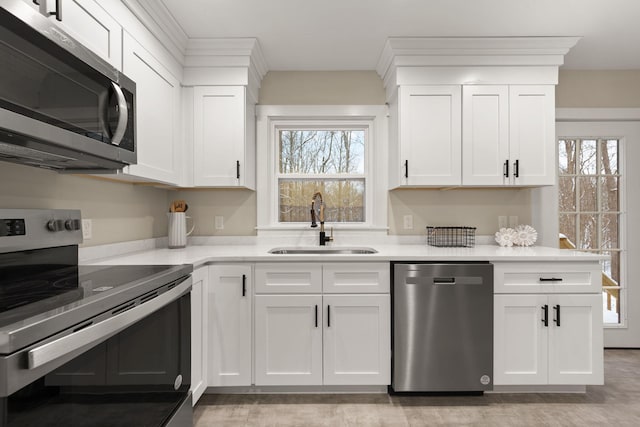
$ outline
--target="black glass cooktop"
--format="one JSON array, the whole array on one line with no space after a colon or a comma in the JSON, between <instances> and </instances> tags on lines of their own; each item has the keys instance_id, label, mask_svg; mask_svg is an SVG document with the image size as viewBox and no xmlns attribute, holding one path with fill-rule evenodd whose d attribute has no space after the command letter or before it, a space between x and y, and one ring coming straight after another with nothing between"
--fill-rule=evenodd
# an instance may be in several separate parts
<instances>
[{"instance_id":1,"label":"black glass cooktop","mask_svg":"<svg viewBox=\"0 0 640 427\"><path fill-rule=\"evenodd\" d=\"M32 265L27 268L22 268L22 274L18 274L18 268L0 269L0 288L0 327L8 325L53 310L62 310L67 305L72 303L81 304L83 299L88 299L95 295L111 292L115 289L135 282L173 268L172 266L156 265L98 266L81 266L39 265Z\"/></svg>"}]
</instances>

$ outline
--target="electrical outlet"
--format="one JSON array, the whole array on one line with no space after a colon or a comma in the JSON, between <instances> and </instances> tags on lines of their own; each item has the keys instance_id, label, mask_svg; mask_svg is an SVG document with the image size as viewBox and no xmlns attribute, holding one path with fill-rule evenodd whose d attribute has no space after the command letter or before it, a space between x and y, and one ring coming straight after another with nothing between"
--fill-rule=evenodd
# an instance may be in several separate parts
<instances>
[{"instance_id":1,"label":"electrical outlet","mask_svg":"<svg viewBox=\"0 0 640 427\"><path fill-rule=\"evenodd\" d=\"M215 216L214 218L215 228L216 230L220 230L224 229L224 217L222 216Z\"/></svg>"},{"instance_id":2,"label":"electrical outlet","mask_svg":"<svg viewBox=\"0 0 640 427\"><path fill-rule=\"evenodd\" d=\"M507 216L499 216L498 219L498 225L499 229L506 228L508 227L508 221Z\"/></svg>"},{"instance_id":3,"label":"electrical outlet","mask_svg":"<svg viewBox=\"0 0 640 427\"><path fill-rule=\"evenodd\" d=\"M518 224L518 216L509 216L508 221L509 227L511 228L515 228Z\"/></svg>"},{"instance_id":4,"label":"electrical outlet","mask_svg":"<svg viewBox=\"0 0 640 427\"><path fill-rule=\"evenodd\" d=\"M413 216L411 215L404 215L403 220L404 230L413 229Z\"/></svg>"},{"instance_id":5,"label":"electrical outlet","mask_svg":"<svg viewBox=\"0 0 640 427\"><path fill-rule=\"evenodd\" d=\"M92 220L90 219L82 219L82 235L83 239L91 239L92 237Z\"/></svg>"}]
</instances>

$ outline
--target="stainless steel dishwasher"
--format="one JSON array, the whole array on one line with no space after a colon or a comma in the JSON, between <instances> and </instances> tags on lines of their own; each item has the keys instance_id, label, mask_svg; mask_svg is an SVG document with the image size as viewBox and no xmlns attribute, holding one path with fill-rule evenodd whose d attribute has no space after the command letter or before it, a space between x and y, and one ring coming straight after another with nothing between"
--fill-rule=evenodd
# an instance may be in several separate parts
<instances>
[{"instance_id":1,"label":"stainless steel dishwasher","mask_svg":"<svg viewBox=\"0 0 640 427\"><path fill-rule=\"evenodd\" d=\"M475 263L392 263L393 277L392 292L393 304L392 367L392 391L397 392L479 392L493 389L493 265L489 263Z\"/></svg>"}]
</instances>

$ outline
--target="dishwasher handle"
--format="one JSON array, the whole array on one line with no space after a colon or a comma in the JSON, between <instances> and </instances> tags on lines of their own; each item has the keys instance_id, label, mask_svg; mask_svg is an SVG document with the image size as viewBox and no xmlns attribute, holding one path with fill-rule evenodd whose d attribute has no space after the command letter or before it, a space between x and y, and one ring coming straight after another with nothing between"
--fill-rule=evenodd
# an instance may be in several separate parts
<instances>
[{"instance_id":1,"label":"dishwasher handle","mask_svg":"<svg viewBox=\"0 0 640 427\"><path fill-rule=\"evenodd\" d=\"M454 277L434 277L433 280L433 284L456 284L456 278Z\"/></svg>"}]
</instances>

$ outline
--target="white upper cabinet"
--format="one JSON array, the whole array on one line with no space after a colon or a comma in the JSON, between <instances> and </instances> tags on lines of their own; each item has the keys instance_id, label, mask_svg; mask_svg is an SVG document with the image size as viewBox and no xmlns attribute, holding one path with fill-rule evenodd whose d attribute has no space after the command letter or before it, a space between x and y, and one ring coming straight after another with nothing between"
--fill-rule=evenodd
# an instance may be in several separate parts
<instances>
[{"instance_id":1,"label":"white upper cabinet","mask_svg":"<svg viewBox=\"0 0 640 427\"><path fill-rule=\"evenodd\" d=\"M58 2L54 0L39 0L40 6L31 1L25 1L47 16L79 42L119 70L122 66L122 26L94 0L62 0Z\"/></svg>"},{"instance_id":2,"label":"white upper cabinet","mask_svg":"<svg viewBox=\"0 0 640 427\"><path fill-rule=\"evenodd\" d=\"M136 82L136 128L137 164L125 168L124 173L147 180L178 185L181 175L180 119L181 115L180 105L180 83L156 58L128 33L124 31L123 58L123 73Z\"/></svg>"},{"instance_id":3,"label":"white upper cabinet","mask_svg":"<svg viewBox=\"0 0 640 427\"><path fill-rule=\"evenodd\" d=\"M555 139L554 88L550 85L479 85L463 87L463 163L462 185L490 186L501 185L534 186L553 185L555 181Z\"/></svg>"},{"instance_id":4,"label":"white upper cabinet","mask_svg":"<svg viewBox=\"0 0 640 427\"><path fill-rule=\"evenodd\" d=\"M489 86L467 86L463 88L462 162L463 174L462 181L463 185L503 185L508 183L509 151L509 91L507 86L499 85Z\"/></svg>"},{"instance_id":5,"label":"white upper cabinet","mask_svg":"<svg viewBox=\"0 0 640 427\"><path fill-rule=\"evenodd\" d=\"M397 135L392 135L392 141L397 141L399 152L399 164L391 166L392 176L391 182L399 182L401 186L432 186L449 185L453 186L461 184L461 87L456 85L421 85L400 87L398 97L398 126Z\"/></svg>"},{"instance_id":6,"label":"white upper cabinet","mask_svg":"<svg viewBox=\"0 0 640 427\"><path fill-rule=\"evenodd\" d=\"M193 139L194 143L193 178L194 186L255 188L255 122L254 105L247 103L245 86L204 86L193 88Z\"/></svg>"},{"instance_id":7,"label":"white upper cabinet","mask_svg":"<svg viewBox=\"0 0 640 427\"><path fill-rule=\"evenodd\" d=\"M556 176L555 147L555 88L551 85L517 85L509 87L509 96L510 110L509 119L510 161L515 165L511 175L513 179L513 184L522 186L537 185L554 185Z\"/></svg>"}]
</instances>

